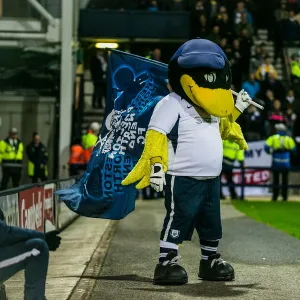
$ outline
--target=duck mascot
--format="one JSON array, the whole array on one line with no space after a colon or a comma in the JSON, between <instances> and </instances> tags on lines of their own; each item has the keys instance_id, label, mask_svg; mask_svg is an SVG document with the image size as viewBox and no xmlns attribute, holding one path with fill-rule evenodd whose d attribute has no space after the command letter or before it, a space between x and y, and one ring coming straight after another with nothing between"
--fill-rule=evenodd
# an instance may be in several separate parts
<instances>
[{"instance_id":1,"label":"duck mascot","mask_svg":"<svg viewBox=\"0 0 300 300\"><path fill-rule=\"evenodd\" d=\"M223 153L222 140L232 140L239 144L240 149L247 149L247 144L239 126L235 121L238 117L249 105L250 96L244 90L239 93L235 103L231 91L231 73L229 61L220 47L211 41L203 39L194 39L188 41L181 46L172 57L168 67L168 75L171 92L156 105L147 131L144 150L138 162L122 183L126 185L138 182L136 188L141 189L149 185L157 191L165 190L165 199L166 215L160 237L160 247L159 262L156 266L154 274L154 283L163 285L170 284L184 284L188 282L188 276L185 270L178 262L178 250L183 241L190 240L195 229L198 233L202 257L200 261L199 278L203 280L226 281L234 279L234 270L232 266L221 258L217 250L222 234L222 229L220 213L220 177Z\"/></svg>"}]
</instances>

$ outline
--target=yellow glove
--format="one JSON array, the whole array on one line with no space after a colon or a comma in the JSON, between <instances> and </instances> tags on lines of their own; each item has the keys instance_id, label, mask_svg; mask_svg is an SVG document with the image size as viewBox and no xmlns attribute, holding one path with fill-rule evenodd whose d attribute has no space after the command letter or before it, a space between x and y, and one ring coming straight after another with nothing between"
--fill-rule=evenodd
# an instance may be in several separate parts
<instances>
[{"instance_id":1,"label":"yellow glove","mask_svg":"<svg viewBox=\"0 0 300 300\"><path fill-rule=\"evenodd\" d=\"M232 140L238 144L240 148L240 150L248 150L248 146L246 140L245 140L242 132L240 126L236 123L231 123L229 119L227 117L225 118L221 118L220 121L220 132L222 140Z\"/></svg>"},{"instance_id":2,"label":"yellow glove","mask_svg":"<svg viewBox=\"0 0 300 300\"><path fill-rule=\"evenodd\" d=\"M135 188L142 189L150 185L151 165L158 162L163 165L164 172L168 171L167 170L168 164L168 143L166 135L165 135L154 130L148 130L146 134L145 146L141 157L136 165L133 169L122 182L122 185L128 185L140 181Z\"/></svg>"}]
</instances>

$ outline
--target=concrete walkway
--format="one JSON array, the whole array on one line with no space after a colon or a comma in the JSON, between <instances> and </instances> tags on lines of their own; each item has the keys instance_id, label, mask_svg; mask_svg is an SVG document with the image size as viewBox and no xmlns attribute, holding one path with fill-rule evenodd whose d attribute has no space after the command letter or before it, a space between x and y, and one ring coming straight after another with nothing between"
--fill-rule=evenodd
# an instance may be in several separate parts
<instances>
[{"instance_id":1,"label":"concrete walkway","mask_svg":"<svg viewBox=\"0 0 300 300\"><path fill-rule=\"evenodd\" d=\"M97 280L92 299L116 300L120 299L143 300L157 299L164 300L195 299L220 299L225 298L229 300L245 299L258 300L295 300L300 299L300 241L265 225L256 222L239 213L229 204L222 204L224 235L220 249L223 258L232 263L236 272L236 281L227 283L217 282L202 282L197 279L200 254L199 246L196 234L192 242L185 243L180 247L181 262L189 274L189 284L182 286L170 286L166 287L154 286L152 282L153 271L156 263L159 249L158 244L159 234L165 213L162 201L138 201L136 211L127 218L121 221L113 238L100 276L92 279Z\"/></svg>"},{"instance_id":2,"label":"concrete walkway","mask_svg":"<svg viewBox=\"0 0 300 300\"><path fill-rule=\"evenodd\" d=\"M61 233L62 241L61 247L55 252L51 252L50 257L50 262L47 280L46 292L47 300L66 300L69 296L81 277L87 266L104 233L110 222L111 221L106 220L91 219L82 217L78 219ZM24 272L20 272L8 281L5 283L8 300L20 300L24 299L23 293L24 287Z\"/></svg>"},{"instance_id":3,"label":"concrete walkway","mask_svg":"<svg viewBox=\"0 0 300 300\"><path fill-rule=\"evenodd\" d=\"M62 244L59 250L51 254L47 286L47 300L122 300L153 300L221 299L236 300L300 300L300 241L281 232L262 224L253 221L234 209L228 201L222 202L223 226L224 236L219 249L223 258L232 263L236 272L236 280L232 282L202 282L197 279L200 255L199 243L195 234L192 242L186 242L180 247L181 263L186 269L189 275L189 284L182 286L153 286L152 281L153 272L157 261L159 249L159 235L165 212L162 199L154 201L137 201L136 211L120 222L85 218L79 218L62 233ZM23 300L23 274L19 273L6 283L7 294L9 300Z\"/></svg>"}]
</instances>

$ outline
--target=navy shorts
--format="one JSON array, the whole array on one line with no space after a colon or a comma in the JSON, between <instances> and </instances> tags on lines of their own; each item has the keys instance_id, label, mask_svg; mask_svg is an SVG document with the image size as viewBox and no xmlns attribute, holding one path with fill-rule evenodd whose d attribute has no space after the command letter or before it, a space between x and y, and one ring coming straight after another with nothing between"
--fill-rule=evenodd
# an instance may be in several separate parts
<instances>
[{"instance_id":1,"label":"navy shorts","mask_svg":"<svg viewBox=\"0 0 300 300\"><path fill-rule=\"evenodd\" d=\"M190 177L178 176L174 176L166 174L165 199L165 205L167 212L164 222L161 234L161 240L176 244L180 244L185 240L191 240L195 228L196 229L200 239L211 240L222 239L222 229L220 211L220 177L204 180L198 180Z\"/></svg>"}]
</instances>

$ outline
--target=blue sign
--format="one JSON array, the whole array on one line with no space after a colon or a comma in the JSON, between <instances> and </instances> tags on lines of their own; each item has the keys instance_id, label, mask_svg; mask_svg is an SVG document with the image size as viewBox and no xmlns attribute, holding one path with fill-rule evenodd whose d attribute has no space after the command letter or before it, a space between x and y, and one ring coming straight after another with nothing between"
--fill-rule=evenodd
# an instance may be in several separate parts
<instances>
[{"instance_id":1,"label":"blue sign","mask_svg":"<svg viewBox=\"0 0 300 300\"><path fill-rule=\"evenodd\" d=\"M71 210L83 216L118 220L123 218L135 209L135 201L137 192L134 185L122 186L121 182L134 167L141 155L144 147L145 135L155 105L170 92L167 87L168 79L167 65L137 56L119 51L114 50L109 54L108 92L105 115L101 133L92 154L86 171L80 181L67 190L57 191L61 198Z\"/></svg>"}]
</instances>

